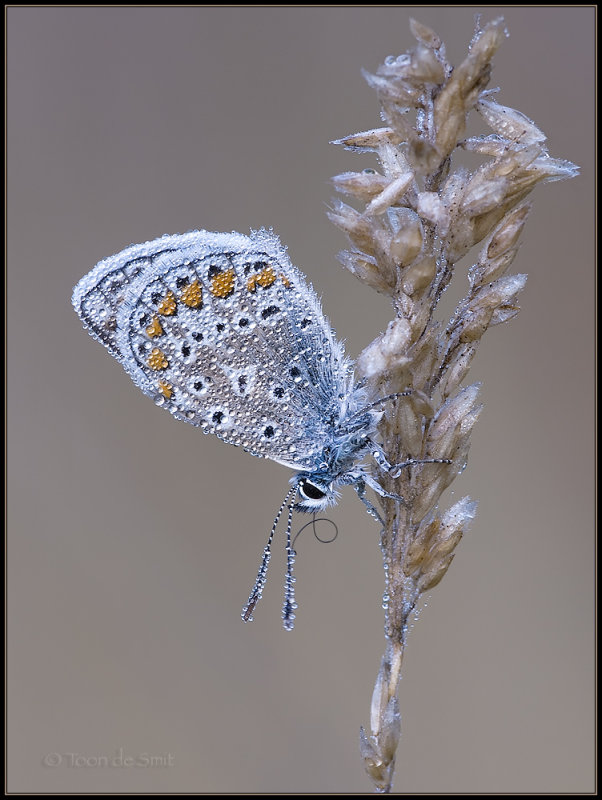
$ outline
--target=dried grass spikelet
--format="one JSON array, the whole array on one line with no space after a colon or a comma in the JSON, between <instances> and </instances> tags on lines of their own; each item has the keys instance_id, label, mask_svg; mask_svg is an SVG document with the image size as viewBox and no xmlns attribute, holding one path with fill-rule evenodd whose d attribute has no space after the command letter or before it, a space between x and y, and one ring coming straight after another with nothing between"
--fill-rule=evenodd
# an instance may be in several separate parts
<instances>
[{"instance_id":1,"label":"dried grass spikelet","mask_svg":"<svg viewBox=\"0 0 602 800\"><path fill-rule=\"evenodd\" d=\"M397 211L394 218L396 228L389 245L391 258L400 270L414 261L421 252L424 244L424 235L422 222L420 216L409 208L402 208Z\"/></svg>"},{"instance_id":2,"label":"dried grass spikelet","mask_svg":"<svg viewBox=\"0 0 602 800\"><path fill-rule=\"evenodd\" d=\"M388 183L388 185L377 195L372 199L365 209L364 214L368 216L382 214L397 203L401 199L413 182L414 176L412 172L408 171Z\"/></svg>"},{"instance_id":3,"label":"dried grass spikelet","mask_svg":"<svg viewBox=\"0 0 602 800\"><path fill-rule=\"evenodd\" d=\"M405 353L411 340L411 328L407 321L402 318L397 318L390 322L386 332L375 340L360 355L357 360L358 368L363 376L368 379L378 376L389 370L393 370L410 362Z\"/></svg>"},{"instance_id":4,"label":"dried grass spikelet","mask_svg":"<svg viewBox=\"0 0 602 800\"><path fill-rule=\"evenodd\" d=\"M390 183L388 179L382 175L378 174L375 170L368 169L361 172L347 172L333 177L332 182L336 190L342 194L346 194L363 201L369 201L381 193Z\"/></svg>"},{"instance_id":5,"label":"dried grass spikelet","mask_svg":"<svg viewBox=\"0 0 602 800\"><path fill-rule=\"evenodd\" d=\"M538 183L576 176L574 164L549 157L544 133L523 113L501 105L487 89L495 53L507 36L502 19L495 19L474 33L467 55L454 70L446 60L444 43L433 30L414 20L409 23L417 44L402 56L390 57L365 79L379 98L384 126L347 136L334 142L354 153L376 157L379 167L343 173L333 178L334 187L358 205L357 209L336 199L328 216L347 236L352 247L339 255L342 264L362 282L391 298L395 314L386 331L374 340L357 358L357 368L374 399L402 392L409 394L386 403L379 428L384 452L390 464L436 460L390 471L376 471L373 476L390 495L380 499L383 526L381 541L386 580L385 596L387 645L373 692L369 732L360 731L360 746L366 769L377 791L390 791L401 722L396 696L408 625L421 595L435 587L448 570L462 536L475 516L476 504L466 496L443 513L437 508L443 492L466 465L472 430L481 411L477 384L462 386L485 331L517 316L519 295L527 282L524 274L509 275L530 208L525 199ZM447 325L436 319L437 303L453 277L455 264L478 244L480 250L468 274L466 292ZM478 114L494 133L484 136L465 136L472 111ZM456 166L454 156L461 148L480 156L481 164L471 171Z\"/></svg>"},{"instance_id":6,"label":"dried grass spikelet","mask_svg":"<svg viewBox=\"0 0 602 800\"><path fill-rule=\"evenodd\" d=\"M451 563L455 549L476 513L476 503L466 497L459 501L440 517L436 516L423 523L408 550L404 566L404 573L409 576L413 576L418 586L419 593L429 590L439 583Z\"/></svg>"},{"instance_id":7,"label":"dried grass spikelet","mask_svg":"<svg viewBox=\"0 0 602 800\"><path fill-rule=\"evenodd\" d=\"M388 691L391 679L390 666L383 657L373 692L371 707L371 735L367 734L363 727L360 728L360 751L366 771L371 778L378 791L385 791L390 780L389 767L394 760L401 732L401 718L397 696L390 696Z\"/></svg>"}]
</instances>

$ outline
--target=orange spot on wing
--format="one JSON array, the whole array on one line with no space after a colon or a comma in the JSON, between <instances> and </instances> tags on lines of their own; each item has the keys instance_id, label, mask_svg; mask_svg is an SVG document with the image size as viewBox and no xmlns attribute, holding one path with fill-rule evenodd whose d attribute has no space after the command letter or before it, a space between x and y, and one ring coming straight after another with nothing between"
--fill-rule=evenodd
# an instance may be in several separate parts
<instances>
[{"instance_id":1,"label":"orange spot on wing","mask_svg":"<svg viewBox=\"0 0 602 800\"><path fill-rule=\"evenodd\" d=\"M184 288L180 296L182 302L189 307L194 308L199 308L202 304L202 289L198 281L196 280Z\"/></svg>"},{"instance_id":2,"label":"orange spot on wing","mask_svg":"<svg viewBox=\"0 0 602 800\"><path fill-rule=\"evenodd\" d=\"M173 393L172 387L170 384L160 380L158 383L159 391L168 399L170 399Z\"/></svg>"},{"instance_id":3,"label":"orange spot on wing","mask_svg":"<svg viewBox=\"0 0 602 800\"><path fill-rule=\"evenodd\" d=\"M276 280L276 275L270 265L257 274L256 279L257 283L263 288L266 288L273 284Z\"/></svg>"},{"instance_id":4,"label":"orange spot on wing","mask_svg":"<svg viewBox=\"0 0 602 800\"><path fill-rule=\"evenodd\" d=\"M166 369L168 366L168 361L164 353L158 348L154 348L151 352L147 362L148 365L151 369L156 370Z\"/></svg>"},{"instance_id":5,"label":"orange spot on wing","mask_svg":"<svg viewBox=\"0 0 602 800\"><path fill-rule=\"evenodd\" d=\"M215 275L211 280L211 286L210 290L213 295L220 298L224 298L228 296L233 292L235 284L235 273L233 269L229 269Z\"/></svg>"},{"instance_id":6,"label":"orange spot on wing","mask_svg":"<svg viewBox=\"0 0 602 800\"><path fill-rule=\"evenodd\" d=\"M146 329L146 333L150 338L154 338L161 335L163 333L163 329L158 318L154 316L150 325Z\"/></svg>"},{"instance_id":7,"label":"orange spot on wing","mask_svg":"<svg viewBox=\"0 0 602 800\"><path fill-rule=\"evenodd\" d=\"M247 291L254 292L258 286L265 288L269 287L276 281L277 277L272 267L267 265L264 269L250 277L247 282Z\"/></svg>"}]
</instances>

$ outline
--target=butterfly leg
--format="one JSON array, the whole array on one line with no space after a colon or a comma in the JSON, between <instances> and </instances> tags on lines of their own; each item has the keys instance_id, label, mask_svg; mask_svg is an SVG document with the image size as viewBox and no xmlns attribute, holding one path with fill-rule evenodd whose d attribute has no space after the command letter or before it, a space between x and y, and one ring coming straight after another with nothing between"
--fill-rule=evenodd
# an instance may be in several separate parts
<instances>
[{"instance_id":1,"label":"butterfly leg","mask_svg":"<svg viewBox=\"0 0 602 800\"><path fill-rule=\"evenodd\" d=\"M375 461L382 469L390 474L394 478L398 478L404 468L421 464L451 464L451 459L409 459L403 462L393 465L388 460L381 447L372 441L373 448L371 454Z\"/></svg>"},{"instance_id":2,"label":"butterfly leg","mask_svg":"<svg viewBox=\"0 0 602 800\"><path fill-rule=\"evenodd\" d=\"M366 473L364 473L363 478L366 484L382 497L393 499L405 504L404 498L400 495L393 493L387 491L383 489L373 477Z\"/></svg>"},{"instance_id":3,"label":"butterfly leg","mask_svg":"<svg viewBox=\"0 0 602 800\"><path fill-rule=\"evenodd\" d=\"M375 507L368 499L366 496L366 485L365 480L359 478L354 487L359 498L365 506L368 513L380 524L384 527L384 521Z\"/></svg>"},{"instance_id":4,"label":"butterfly leg","mask_svg":"<svg viewBox=\"0 0 602 800\"><path fill-rule=\"evenodd\" d=\"M383 497L394 499L403 503L405 502L403 496L388 492L381 487L371 475L365 472L363 468L346 474L339 479L339 485L353 485L360 499L366 507L369 513L382 523L382 519L371 502L367 499L365 494L367 485L371 488L378 494Z\"/></svg>"}]
</instances>

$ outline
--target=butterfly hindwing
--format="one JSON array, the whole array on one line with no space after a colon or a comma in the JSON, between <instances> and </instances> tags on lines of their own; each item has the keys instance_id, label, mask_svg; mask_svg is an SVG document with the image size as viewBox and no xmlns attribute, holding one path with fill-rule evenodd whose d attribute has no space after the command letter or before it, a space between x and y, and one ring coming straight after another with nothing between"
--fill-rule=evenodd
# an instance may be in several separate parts
<instances>
[{"instance_id":1,"label":"butterfly hindwing","mask_svg":"<svg viewBox=\"0 0 602 800\"><path fill-rule=\"evenodd\" d=\"M312 468L329 438L333 421L340 418L350 379L350 367L321 310L317 297L291 262L276 236L263 230L248 236L197 231L179 236L168 236L132 247L101 263L76 286L73 302L87 328L120 361L140 389L176 416L256 455L265 456L297 468Z\"/></svg>"}]
</instances>

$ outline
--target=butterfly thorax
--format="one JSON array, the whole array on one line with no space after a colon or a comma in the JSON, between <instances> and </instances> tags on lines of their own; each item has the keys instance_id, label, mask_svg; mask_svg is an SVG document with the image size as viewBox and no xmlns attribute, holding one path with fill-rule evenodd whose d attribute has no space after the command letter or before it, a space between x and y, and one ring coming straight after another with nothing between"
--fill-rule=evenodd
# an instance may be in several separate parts
<instances>
[{"instance_id":1,"label":"butterfly thorax","mask_svg":"<svg viewBox=\"0 0 602 800\"><path fill-rule=\"evenodd\" d=\"M300 499L296 509L309 512L320 511L336 503L339 497L338 487L345 485L355 484L365 472L361 463L364 456L373 448L374 444L371 437L382 414L374 411L367 411L363 413L356 413L339 423L332 431L332 441L323 449L320 460L315 469L299 471L291 480L292 485L297 485Z\"/></svg>"}]
</instances>

